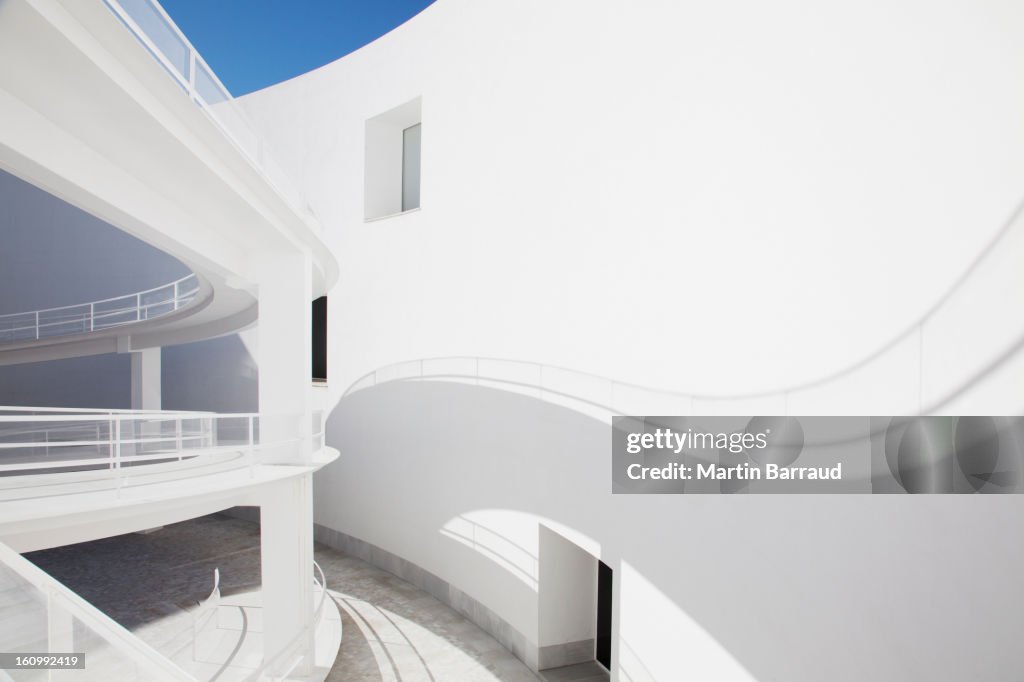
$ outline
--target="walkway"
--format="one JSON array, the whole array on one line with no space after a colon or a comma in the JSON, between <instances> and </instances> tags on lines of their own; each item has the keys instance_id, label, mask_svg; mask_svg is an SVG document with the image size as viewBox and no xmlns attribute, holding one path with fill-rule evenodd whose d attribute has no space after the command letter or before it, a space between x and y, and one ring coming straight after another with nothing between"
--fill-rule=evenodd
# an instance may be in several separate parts
<instances>
[{"instance_id":1,"label":"walkway","mask_svg":"<svg viewBox=\"0 0 1024 682\"><path fill-rule=\"evenodd\" d=\"M132 534L27 554L28 558L122 624L159 649L174 638L160 626L181 619L173 618L209 594L214 568L220 567L223 595L236 594L258 586L260 566L258 525L218 514L175 524L149 534ZM344 633L341 651L328 678L329 682L537 682L538 677L490 636L433 597L394 576L344 554L318 545L315 557L324 570L331 593L342 611Z\"/></svg>"}]
</instances>

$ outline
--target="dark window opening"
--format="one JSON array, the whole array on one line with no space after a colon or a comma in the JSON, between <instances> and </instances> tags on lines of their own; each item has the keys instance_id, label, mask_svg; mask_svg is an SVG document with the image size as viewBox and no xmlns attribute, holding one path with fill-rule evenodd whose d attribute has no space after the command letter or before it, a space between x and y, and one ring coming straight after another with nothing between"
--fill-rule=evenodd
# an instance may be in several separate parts
<instances>
[{"instance_id":1,"label":"dark window opening","mask_svg":"<svg viewBox=\"0 0 1024 682\"><path fill-rule=\"evenodd\" d=\"M313 381L327 382L327 297L323 296L312 302L312 377Z\"/></svg>"},{"instance_id":2,"label":"dark window opening","mask_svg":"<svg viewBox=\"0 0 1024 682\"><path fill-rule=\"evenodd\" d=\"M612 623L613 571L605 562L598 561L597 613L595 659L609 671L611 668Z\"/></svg>"}]
</instances>

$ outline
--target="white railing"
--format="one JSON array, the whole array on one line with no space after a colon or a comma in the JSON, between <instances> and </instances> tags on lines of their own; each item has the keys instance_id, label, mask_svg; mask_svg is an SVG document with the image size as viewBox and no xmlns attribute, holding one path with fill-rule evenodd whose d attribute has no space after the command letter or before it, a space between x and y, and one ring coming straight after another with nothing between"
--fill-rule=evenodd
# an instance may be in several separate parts
<instances>
[{"instance_id":1,"label":"white railing","mask_svg":"<svg viewBox=\"0 0 1024 682\"><path fill-rule=\"evenodd\" d=\"M216 625L217 612L221 604L220 575L219 568L214 568L213 587L209 596L199 604L192 614L192 638L193 660L196 661L200 660L199 649L201 640L211 624Z\"/></svg>"},{"instance_id":2,"label":"white railing","mask_svg":"<svg viewBox=\"0 0 1024 682\"><path fill-rule=\"evenodd\" d=\"M228 90L158 2L154 0L103 0L108 7L135 36L195 104L211 118L234 144L292 206L308 216L313 217L313 211L301 193L296 190L288 177L272 159L248 118Z\"/></svg>"},{"instance_id":3,"label":"white railing","mask_svg":"<svg viewBox=\"0 0 1024 682\"><path fill-rule=\"evenodd\" d=\"M184 308L197 299L201 288L197 275L191 274L176 281L150 289L121 296L84 303L12 314L0 315L0 344L20 343L71 335L86 334L154 319L173 313Z\"/></svg>"},{"instance_id":4,"label":"white railing","mask_svg":"<svg viewBox=\"0 0 1024 682\"><path fill-rule=\"evenodd\" d=\"M1017 206L997 234L922 316L912 322L891 340L857 362L817 379L775 390L732 395L666 390L617 380L569 368L533 362L499 358L462 356L425 358L391 364L365 374L350 385L344 395L388 381L431 379L491 385L577 408L599 418L611 415L714 415L718 414L785 415L818 414L823 408L833 415L873 405L873 413L896 415L932 414L956 404L957 400L998 373L1024 351L1024 317L1017 312L1024 297L1024 268L1020 262L1024 249L1024 202Z\"/></svg>"},{"instance_id":5,"label":"white railing","mask_svg":"<svg viewBox=\"0 0 1024 682\"><path fill-rule=\"evenodd\" d=\"M82 669L59 673L60 679L93 680L100 682L197 682L195 678L149 646L69 589L5 545L0 544L0 611L4 627L0 628L0 651L45 654L84 654L84 665ZM28 674L40 673L23 679L54 679L44 671L24 671Z\"/></svg>"},{"instance_id":6,"label":"white railing","mask_svg":"<svg viewBox=\"0 0 1024 682\"><path fill-rule=\"evenodd\" d=\"M319 564L313 560L314 584L319 590L319 594L313 615L308 624L298 633L279 651L266 657L259 667L245 678L244 682L284 682L305 658L313 654L312 645L316 629L321 618L328 593L325 576Z\"/></svg>"},{"instance_id":7,"label":"white railing","mask_svg":"<svg viewBox=\"0 0 1024 682\"><path fill-rule=\"evenodd\" d=\"M141 411L64 411L58 408L0 407L0 488L11 487L20 495L24 494L9 477L72 472L88 474L90 482L98 479L118 491L136 475L151 473L144 465L186 463L190 465L232 462L238 467L254 467L258 464L308 464L312 454L324 448L323 413L313 413L311 425L300 415L262 415L255 413L221 414L201 412ZM175 476L173 467L165 478Z\"/></svg>"}]
</instances>

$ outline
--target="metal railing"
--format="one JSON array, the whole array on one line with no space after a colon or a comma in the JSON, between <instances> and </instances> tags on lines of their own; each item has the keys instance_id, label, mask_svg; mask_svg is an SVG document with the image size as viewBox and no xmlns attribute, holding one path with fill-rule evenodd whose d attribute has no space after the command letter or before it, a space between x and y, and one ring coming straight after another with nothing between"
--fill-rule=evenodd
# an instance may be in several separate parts
<instances>
[{"instance_id":1,"label":"metal railing","mask_svg":"<svg viewBox=\"0 0 1024 682\"><path fill-rule=\"evenodd\" d=\"M161 682L197 682L195 678L56 580L5 545L0 544L0 612L7 627L0 628L0 648L4 651L62 654L77 652L84 653L84 668L60 674L74 680ZM36 679L53 679L43 671L30 671L42 673Z\"/></svg>"},{"instance_id":2,"label":"metal railing","mask_svg":"<svg viewBox=\"0 0 1024 682\"><path fill-rule=\"evenodd\" d=\"M213 587L209 596L199 604L192 614L192 641L193 661L199 661L199 653L200 641L209 629L210 624L216 626L217 612L221 603L220 576L219 568L214 568Z\"/></svg>"},{"instance_id":3,"label":"metal railing","mask_svg":"<svg viewBox=\"0 0 1024 682\"><path fill-rule=\"evenodd\" d=\"M20 343L65 336L91 333L154 319L173 313L186 307L196 299L200 291L199 280L194 273L175 281L150 289L121 296L84 303L32 311L0 315L0 344Z\"/></svg>"},{"instance_id":4,"label":"metal railing","mask_svg":"<svg viewBox=\"0 0 1024 682\"><path fill-rule=\"evenodd\" d=\"M260 464L308 464L313 453L324 448L324 422L322 412L313 412L311 424L300 415L261 415L257 413L221 414L202 412L140 411L65 411L48 408L0 406L0 484L5 477L61 473L87 473L91 481L99 480L118 491L136 475L153 473L143 465L187 463L191 465L232 462L238 468ZM25 490L15 486L12 491L23 497ZM172 467L163 479L174 478L175 471ZM41 495L48 485L40 485Z\"/></svg>"},{"instance_id":5,"label":"metal railing","mask_svg":"<svg viewBox=\"0 0 1024 682\"><path fill-rule=\"evenodd\" d=\"M314 582L320 593L312 617L307 625L298 633L279 651L265 658L262 664L245 678L244 682L281 682L287 679L305 658L313 654L312 641L322 615L328 593L325 576L319 564L313 560Z\"/></svg>"},{"instance_id":6,"label":"metal railing","mask_svg":"<svg viewBox=\"0 0 1024 682\"><path fill-rule=\"evenodd\" d=\"M107 6L134 35L194 103L210 117L253 165L292 206L312 218L314 212L301 193L297 191L287 176L272 159L248 118L228 90L159 3L155 0L103 0Z\"/></svg>"},{"instance_id":7,"label":"metal railing","mask_svg":"<svg viewBox=\"0 0 1024 682\"><path fill-rule=\"evenodd\" d=\"M784 415L817 414L825 405L830 414L847 412L873 405L873 414L932 414L944 409L1011 363L1024 349L1024 317L1016 313L1024 291L1024 267L1020 266L1024 248L1024 201L1017 205L991 241L937 299L932 306L888 342L856 362L818 378L779 389L731 395L668 390L618 380L565 367L512 359L466 356L434 357L389 364L364 375L350 385L343 395L389 381L431 379L490 385L570 406L602 419L614 415L713 415L717 414Z\"/></svg>"}]
</instances>

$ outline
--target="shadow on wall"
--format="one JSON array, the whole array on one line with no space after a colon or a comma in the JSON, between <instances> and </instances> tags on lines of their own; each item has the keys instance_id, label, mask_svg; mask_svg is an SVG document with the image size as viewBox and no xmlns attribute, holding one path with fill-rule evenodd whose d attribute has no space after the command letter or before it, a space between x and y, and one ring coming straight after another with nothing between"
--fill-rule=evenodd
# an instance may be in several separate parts
<instances>
[{"instance_id":1,"label":"shadow on wall","mask_svg":"<svg viewBox=\"0 0 1024 682\"><path fill-rule=\"evenodd\" d=\"M94 356L15 365L0 365L0 405L24 405L46 407L67 407L113 409L127 409L131 408L130 356L126 354L107 354Z\"/></svg>"},{"instance_id":2,"label":"shadow on wall","mask_svg":"<svg viewBox=\"0 0 1024 682\"><path fill-rule=\"evenodd\" d=\"M258 366L238 333L220 338L162 348L162 408L169 410L189 410L222 412L258 412Z\"/></svg>"},{"instance_id":3,"label":"shadow on wall","mask_svg":"<svg viewBox=\"0 0 1024 682\"><path fill-rule=\"evenodd\" d=\"M0 314L15 313L105 299L156 287L188 275L190 270L176 259L123 231L6 172L0 171L0 234L3 238L3 247L0 251Z\"/></svg>"},{"instance_id":4,"label":"shadow on wall","mask_svg":"<svg viewBox=\"0 0 1024 682\"><path fill-rule=\"evenodd\" d=\"M358 392L343 399L328 420L328 439L344 453L339 462L317 475L317 521L377 545L428 570L481 603L506 623L496 623L498 630L511 626L526 640L526 647L547 647L571 642L546 641L541 602L545 572L539 565L541 528L550 522L595 549L608 564L619 566L617 554L603 552L590 538L605 538L616 524L614 507L608 503L610 484L607 426L594 418L533 398L488 388L438 382L393 383ZM657 604L646 598L632 640L643 640L649 627L670 628L675 620L690 624L691 646L719 651L726 668L744 671L714 639L691 621L673 601L665 596ZM633 673L645 669L635 650L629 655Z\"/></svg>"},{"instance_id":5,"label":"shadow on wall","mask_svg":"<svg viewBox=\"0 0 1024 682\"><path fill-rule=\"evenodd\" d=\"M538 594L522 577L523 559L534 555L539 524L551 521L596 541L603 559L621 576L615 593L620 616L615 664L633 679L666 680L689 674L698 679L785 679L794 682L876 679L1004 679L1024 625L1023 548L1001 541L1024 530L1019 496L965 496L611 495L610 430L603 422L537 398L482 386L421 380L390 382L350 394L339 402L328 420L328 443L342 452L341 458L316 476L317 522L406 558L475 598L528 638L537 638ZM970 599L934 600L935 593L970 594ZM978 654L967 661L957 653L967 641ZM678 656L680 636L687 640L686 657ZM483 534L458 519L486 525ZM500 562L492 555L513 548Z\"/></svg>"},{"instance_id":6,"label":"shadow on wall","mask_svg":"<svg viewBox=\"0 0 1024 682\"><path fill-rule=\"evenodd\" d=\"M162 409L226 412L258 412L258 369L253 358L238 334L215 339L162 348ZM18 365L0 366L0 404L51 407L68 407L126 409L131 408L131 371L129 354L106 354Z\"/></svg>"}]
</instances>

